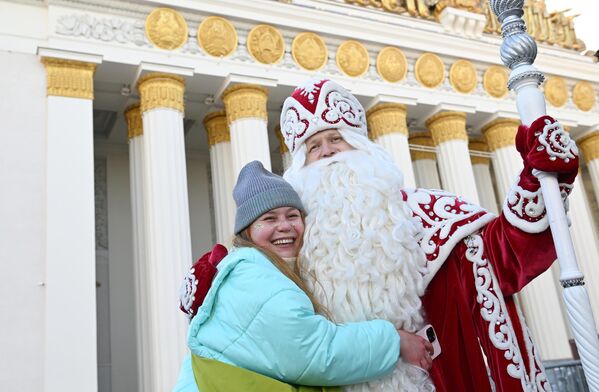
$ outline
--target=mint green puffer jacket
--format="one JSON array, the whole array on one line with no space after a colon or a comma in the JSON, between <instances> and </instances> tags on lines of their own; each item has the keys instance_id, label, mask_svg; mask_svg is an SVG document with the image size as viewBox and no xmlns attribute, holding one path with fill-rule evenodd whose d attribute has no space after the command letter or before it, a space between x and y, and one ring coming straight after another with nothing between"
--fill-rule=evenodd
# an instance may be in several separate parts
<instances>
[{"instance_id":1,"label":"mint green puffer jacket","mask_svg":"<svg viewBox=\"0 0 599 392\"><path fill-rule=\"evenodd\" d=\"M283 274L258 249L242 248L232 252L218 264L218 272L204 301L190 325L188 336L188 346L193 354L247 369L287 383L299 385L334 386L359 383L384 376L393 370L399 358L399 336L392 323L382 320L376 320L343 324L335 324L315 312L309 299L301 289ZM179 383L187 376L193 377L190 370L182 369Z\"/></svg>"}]
</instances>

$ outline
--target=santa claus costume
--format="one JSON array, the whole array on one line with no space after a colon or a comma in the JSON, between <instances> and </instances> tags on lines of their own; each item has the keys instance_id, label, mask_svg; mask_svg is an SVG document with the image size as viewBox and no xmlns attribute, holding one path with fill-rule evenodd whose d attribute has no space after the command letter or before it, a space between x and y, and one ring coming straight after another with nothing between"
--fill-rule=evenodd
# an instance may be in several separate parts
<instances>
[{"instance_id":1,"label":"santa claus costume","mask_svg":"<svg viewBox=\"0 0 599 392\"><path fill-rule=\"evenodd\" d=\"M443 353L434 360L430 375L401 362L393 374L375 382L347 387L349 391L470 391L548 391L550 387L531 337L513 298L514 294L549 267L556 257L539 184L531 169L558 172L565 201L578 169L577 148L558 123L545 115L526 128L521 125L516 143L525 165L507 197L500 215L496 216L462 198L443 191L403 188L401 172L382 148L368 140L364 110L355 97L337 83L327 80L315 80L298 87L284 104L281 116L281 130L294 159L284 178L298 190L307 211L305 241L301 257L301 272L320 302L327 306L336 323L381 318L389 320L398 328L414 332L428 322L435 328ZM318 132L335 128L355 150L341 152L307 165L305 140Z\"/></svg>"}]
</instances>

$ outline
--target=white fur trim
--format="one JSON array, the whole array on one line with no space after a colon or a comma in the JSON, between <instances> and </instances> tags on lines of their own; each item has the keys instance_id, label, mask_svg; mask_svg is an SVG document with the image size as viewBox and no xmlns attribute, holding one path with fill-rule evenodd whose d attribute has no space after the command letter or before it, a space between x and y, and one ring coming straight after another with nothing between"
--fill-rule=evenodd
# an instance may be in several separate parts
<instances>
[{"instance_id":1,"label":"white fur trim","mask_svg":"<svg viewBox=\"0 0 599 392\"><path fill-rule=\"evenodd\" d=\"M493 214L450 193L440 190L412 189L403 189L402 193L405 201L415 217L423 227L418 241L427 258L427 266L428 272L425 276L425 285L428 285L458 242L467 236L479 230L495 218Z\"/></svg>"},{"instance_id":2,"label":"white fur trim","mask_svg":"<svg viewBox=\"0 0 599 392\"><path fill-rule=\"evenodd\" d=\"M520 185L520 176L518 176L515 182L510 189L504 203L503 209L503 213L510 224L523 231L529 233L540 233L546 230L549 226L548 218L546 213L545 204L540 186L534 191L523 189ZM573 189L573 185L560 182L559 186L566 213L569 209L568 196Z\"/></svg>"}]
</instances>

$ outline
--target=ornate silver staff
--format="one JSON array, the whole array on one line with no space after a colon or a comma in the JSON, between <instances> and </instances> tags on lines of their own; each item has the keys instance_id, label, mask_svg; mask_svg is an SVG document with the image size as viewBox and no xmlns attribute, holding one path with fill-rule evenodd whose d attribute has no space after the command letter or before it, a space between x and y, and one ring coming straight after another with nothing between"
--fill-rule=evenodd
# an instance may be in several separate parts
<instances>
[{"instance_id":1,"label":"ornate silver staff","mask_svg":"<svg viewBox=\"0 0 599 392\"><path fill-rule=\"evenodd\" d=\"M599 342L588 294L584 286L584 276L578 267L560 192L556 174L534 170L533 174L539 179L551 230L560 266L560 281L563 288L563 295L578 351L589 388L591 392L599 392ZM527 34L524 20L522 20L524 0L489 0L490 7L502 25L502 35L504 39L500 51L500 56L504 64L511 69L508 88L517 91L517 107L522 123L528 126L536 119L546 114L545 99L538 87L544 81L544 75L532 65L537 55L537 47L533 38ZM564 158L557 156L553 156L549 159ZM570 137L564 134L565 140Z\"/></svg>"}]
</instances>

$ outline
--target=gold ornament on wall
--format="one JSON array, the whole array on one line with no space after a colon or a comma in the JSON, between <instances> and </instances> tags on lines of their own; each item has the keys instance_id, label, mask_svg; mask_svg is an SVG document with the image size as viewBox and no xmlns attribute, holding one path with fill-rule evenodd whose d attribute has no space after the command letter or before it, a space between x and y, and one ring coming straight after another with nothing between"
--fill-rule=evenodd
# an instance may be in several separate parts
<instances>
[{"instance_id":1,"label":"gold ornament on wall","mask_svg":"<svg viewBox=\"0 0 599 392\"><path fill-rule=\"evenodd\" d=\"M328 50L322 38L316 34L311 32L303 32L296 36L292 43L292 56L295 62L302 68L306 70L313 71L321 69L326 65L328 58Z\"/></svg>"},{"instance_id":2,"label":"gold ornament on wall","mask_svg":"<svg viewBox=\"0 0 599 392\"><path fill-rule=\"evenodd\" d=\"M567 86L563 78L554 76L548 78L544 88L545 96L547 100L551 105L555 107L559 107L563 106L567 102L568 94Z\"/></svg>"},{"instance_id":3,"label":"gold ornament on wall","mask_svg":"<svg viewBox=\"0 0 599 392\"><path fill-rule=\"evenodd\" d=\"M385 81L393 83L397 82L405 78L407 71L407 61L403 52L399 49L395 47L384 47L379 53L377 57L376 64L377 72Z\"/></svg>"},{"instance_id":4,"label":"gold ornament on wall","mask_svg":"<svg viewBox=\"0 0 599 392\"><path fill-rule=\"evenodd\" d=\"M453 88L460 93L471 93L476 87L478 81L477 76L476 69L472 63L466 60L458 60L451 66L449 74L450 82Z\"/></svg>"},{"instance_id":5,"label":"gold ornament on wall","mask_svg":"<svg viewBox=\"0 0 599 392\"><path fill-rule=\"evenodd\" d=\"M264 64L273 64L278 62L283 58L285 51L285 45L283 37L277 29L268 25L261 24L254 27L249 33L247 39L247 47L250 54L257 61Z\"/></svg>"},{"instance_id":6,"label":"gold ornament on wall","mask_svg":"<svg viewBox=\"0 0 599 392\"><path fill-rule=\"evenodd\" d=\"M338 48L336 54L336 63L339 69L348 76L357 77L364 75L368 70L370 63L369 55L367 49L360 42L353 40L349 40L342 43Z\"/></svg>"},{"instance_id":7,"label":"gold ornament on wall","mask_svg":"<svg viewBox=\"0 0 599 392\"><path fill-rule=\"evenodd\" d=\"M506 68L499 66L490 66L485 72L483 76L483 86L486 92L491 96L497 98L502 98L508 93L507 84L509 77L508 72Z\"/></svg>"},{"instance_id":8,"label":"gold ornament on wall","mask_svg":"<svg viewBox=\"0 0 599 392\"><path fill-rule=\"evenodd\" d=\"M435 88L442 84L445 76L445 68L443 62L440 57L432 53L425 53L418 58L415 65L415 76L419 83L424 86L430 88Z\"/></svg>"},{"instance_id":9,"label":"gold ornament on wall","mask_svg":"<svg viewBox=\"0 0 599 392\"><path fill-rule=\"evenodd\" d=\"M596 94L593 87L591 83L584 81L579 81L575 86L573 90L572 97L573 101L578 108L583 111L589 111L595 105L596 101Z\"/></svg>"},{"instance_id":10,"label":"gold ornament on wall","mask_svg":"<svg viewBox=\"0 0 599 392\"><path fill-rule=\"evenodd\" d=\"M216 57L224 57L230 55L237 47L238 40L237 33L233 25L227 20L221 17L211 16L202 21L198 28L197 34L199 46L209 54Z\"/></svg>"},{"instance_id":11,"label":"gold ornament on wall","mask_svg":"<svg viewBox=\"0 0 599 392\"><path fill-rule=\"evenodd\" d=\"M178 12L169 8L157 8L147 16L145 24L145 32L148 39L153 45L159 48L167 50L173 50L181 47L187 42L188 36L188 26L183 16Z\"/></svg>"}]
</instances>

